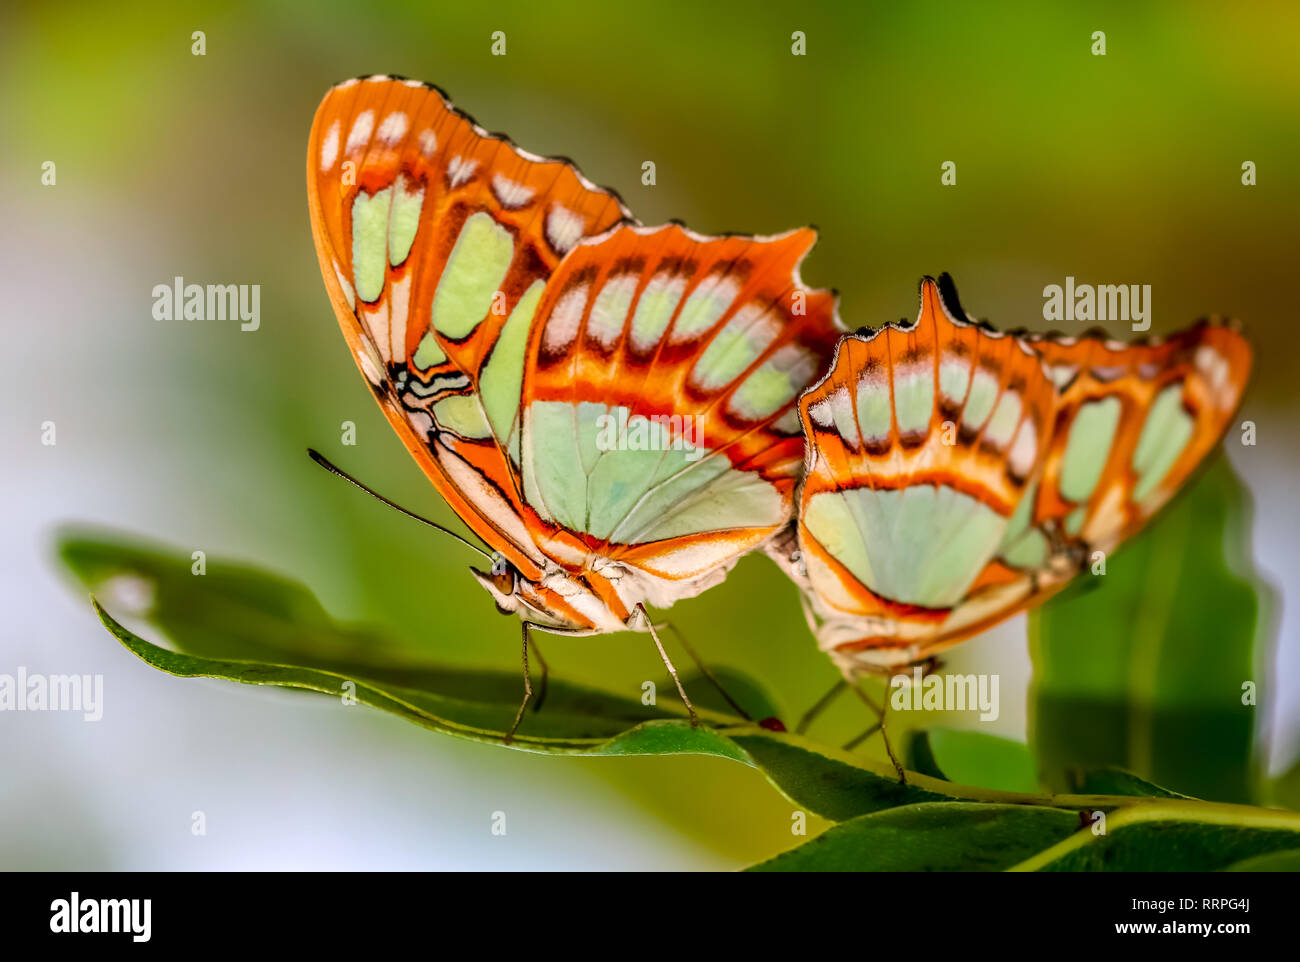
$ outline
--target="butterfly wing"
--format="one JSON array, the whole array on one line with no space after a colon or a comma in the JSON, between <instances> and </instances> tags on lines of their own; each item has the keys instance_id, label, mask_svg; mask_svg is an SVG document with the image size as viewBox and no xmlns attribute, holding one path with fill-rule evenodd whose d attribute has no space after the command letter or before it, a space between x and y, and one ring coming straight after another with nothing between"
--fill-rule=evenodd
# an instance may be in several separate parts
<instances>
[{"instance_id":1,"label":"butterfly wing","mask_svg":"<svg viewBox=\"0 0 1300 962\"><path fill-rule=\"evenodd\" d=\"M1238 404L1248 374L1250 351L1238 333L1223 325L1203 324L1158 343L1130 347L1095 336L1072 340L999 334L966 318L947 277L923 282L921 315L915 327L844 339L830 375L806 394L800 404L809 446L807 479L801 492L798 538L807 574L799 579L810 597L821 645L846 669L887 668L920 661L1044 599L1067 583L1095 547L1109 550L1132 533L1172 495L1221 436Z\"/></svg>"},{"instance_id":2,"label":"butterfly wing","mask_svg":"<svg viewBox=\"0 0 1300 962\"><path fill-rule=\"evenodd\" d=\"M1107 339L1103 332L1092 332L1077 339L1035 337L1031 342L1045 362L1060 392L1053 441L1045 462L1033 512L1033 526L1040 531L1051 525L1062 542L1108 552L1134 533L1178 491L1225 432L1239 406L1251 369L1251 349L1232 323L1213 318L1164 339L1129 345Z\"/></svg>"},{"instance_id":3,"label":"butterfly wing","mask_svg":"<svg viewBox=\"0 0 1300 962\"><path fill-rule=\"evenodd\" d=\"M523 344L547 280L577 241L632 219L615 195L590 185L569 163L527 155L500 135L491 135L452 107L438 90L414 81L372 77L343 83L329 91L316 113L308 145L307 178L312 228L324 281L355 360L401 440L461 519L528 578L539 577L545 562L523 524L507 453L522 373Z\"/></svg>"},{"instance_id":4,"label":"butterfly wing","mask_svg":"<svg viewBox=\"0 0 1300 962\"><path fill-rule=\"evenodd\" d=\"M950 314L935 282L928 278L922 284L920 313L916 324L846 337L841 341L830 373L801 397L799 408L808 444L806 474L799 496L798 540L809 591L821 621L819 639L826 650L868 651L886 662L909 662L938 635L968 595L991 588L989 566L1037 473L1050 438L1055 390L1035 352L1012 336L998 334ZM1001 595L1028 587L1001 585Z\"/></svg>"},{"instance_id":5,"label":"butterfly wing","mask_svg":"<svg viewBox=\"0 0 1300 962\"><path fill-rule=\"evenodd\" d=\"M720 578L735 560L789 522L803 450L795 407L798 395L822 370L841 331L832 294L803 288L796 268L816 238L808 228L772 238L703 237L671 224L656 230L624 226L604 237L581 243L564 261L544 294L529 345L524 379L520 457L523 492L539 544L565 565L588 568L612 582L623 606L642 600L661 606L697 592Z\"/></svg>"}]
</instances>

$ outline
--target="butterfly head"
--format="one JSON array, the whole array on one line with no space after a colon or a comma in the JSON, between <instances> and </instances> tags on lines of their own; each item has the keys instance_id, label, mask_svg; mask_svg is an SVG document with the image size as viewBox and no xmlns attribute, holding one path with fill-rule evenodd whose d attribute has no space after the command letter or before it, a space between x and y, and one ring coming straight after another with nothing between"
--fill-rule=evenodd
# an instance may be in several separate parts
<instances>
[{"instance_id":1,"label":"butterfly head","mask_svg":"<svg viewBox=\"0 0 1300 962\"><path fill-rule=\"evenodd\" d=\"M492 558L491 568L486 572L472 566L469 568L476 579L492 597L499 611L504 614L512 614L517 612L520 606L519 585L521 577L517 569L499 554Z\"/></svg>"},{"instance_id":2,"label":"butterfly head","mask_svg":"<svg viewBox=\"0 0 1300 962\"><path fill-rule=\"evenodd\" d=\"M585 630L591 627L587 620L577 616L565 603L564 594L556 591L554 583L563 576L556 572L542 582L531 581L499 554L494 556L491 568L486 572L471 566L470 570L476 579L492 597L499 612L509 615L516 614L530 623L566 630Z\"/></svg>"},{"instance_id":3,"label":"butterfly head","mask_svg":"<svg viewBox=\"0 0 1300 962\"><path fill-rule=\"evenodd\" d=\"M603 598L593 586L588 575L576 575L557 566L548 567L538 580L531 579L501 555L495 554L488 572L470 567L475 578L492 597L498 610L504 614L515 614L534 625L565 633L583 634L624 630L631 610L616 612L611 606L612 599ZM626 607L620 602L615 602L620 609Z\"/></svg>"}]
</instances>

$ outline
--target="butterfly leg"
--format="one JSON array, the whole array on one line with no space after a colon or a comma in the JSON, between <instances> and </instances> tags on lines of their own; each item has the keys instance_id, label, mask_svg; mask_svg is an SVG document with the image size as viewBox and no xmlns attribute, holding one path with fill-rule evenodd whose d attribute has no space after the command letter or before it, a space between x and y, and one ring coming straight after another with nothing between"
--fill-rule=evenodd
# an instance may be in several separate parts
<instances>
[{"instance_id":1,"label":"butterfly leg","mask_svg":"<svg viewBox=\"0 0 1300 962\"><path fill-rule=\"evenodd\" d=\"M666 622L663 626L672 631L681 646L688 654L698 669L720 694L736 713L748 721L754 720L726 690L701 659L677 626L670 622Z\"/></svg>"},{"instance_id":2,"label":"butterfly leg","mask_svg":"<svg viewBox=\"0 0 1300 962\"><path fill-rule=\"evenodd\" d=\"M800 719L795 729L796 734L804 734L814 721L849 685L842 677L835 685L814 704Z\"/></svg>"},{"instance_id":3,"label":"butterfly leg","mask_svg":"<svg viewBox=\"0 0 1300 962\"><path fill-rule=\"evenodd\" d=\"M527 634L528 642L532 649L533 655L541 669L537 698L532 708L534 713L539 712L544 704L548 690L549 667L532 635Z\"/></svg>"},{"instance_id":4,"label":"butterfly leg","mask_svg":"<svg viewBox=\"0 0 1300 962\"><path fill-rule=\"evenodd\" d=\"M906 784L905 771L895 754L887 731L888 689L886 687L886 699L882 705L878 705L860 686L856 680L847 685L857 696L877 717L877 721L843 746L844 750L851 750L876 733L880 733L888 757L898 776L901 783Z\"/></svg>"},{"instance_id":5,"label":"butterfly leg","mask_svg":"<svg viewBox=\"0 0 1300 962\"><path fill-rule=\"evenodd\" d=\"M688 711L692 727L698 727L699 721L695 708L681 682L676 670L660 640L654 625L644 607L638 602L635 610L639 612L641 617L643 618L660 656L675 684L680 696Z\"/></svg>"},{"instance_id":6,"label":"butterfly leg","mask_svg":"<svg viewBox=\"0 0 1300 962\"><path fill-rule=\"evenodd\" d=\"M885 697L881 710L880 721L880 728L882 740L887 754L899 778L900 784L906 784L906 777L905 770L895 754L887 727L887 721L889 705L888 700L888 690L886 690Z\"/></svg>"},{"instance_id":7,"label":"butterfly leg","mask_svg":"<svg viewBox=\"0 0 1300 962\"><path fill-rule=\"evenodd\" d=\"M877 721L842 746L843 750L850 751L882 729L882 721L883 711L868 694L859 687L856 679L850 680L846 679L843 683L848 690L852 691L868 708L876 718Z\"/></svg>"},{"instance_id":8,"label":"butterfly leg","mask_svg":"<svg viewBox=\"0 0 1300 962\"><path fill-rule=\"evenodd\" d=\"M524 684L524 696L513 722L504 739L505 744L511 743L520 724L526 708L533 694L528 656L529 648L531 642L530 631L532 624L526 621L522 621L522 660Z\"/></svg>"},{"instance_id":9,"label":"butterfly leg","mask_svg":"<svg viewBox=\"0 0 1300 962\"><path fill-rule=\"evenodd\" d=\"M881 730L881 723L877 721L842 746L842 750L851 751L864 741L869 738L877 732Z\"/></svg>"}]
</instances>

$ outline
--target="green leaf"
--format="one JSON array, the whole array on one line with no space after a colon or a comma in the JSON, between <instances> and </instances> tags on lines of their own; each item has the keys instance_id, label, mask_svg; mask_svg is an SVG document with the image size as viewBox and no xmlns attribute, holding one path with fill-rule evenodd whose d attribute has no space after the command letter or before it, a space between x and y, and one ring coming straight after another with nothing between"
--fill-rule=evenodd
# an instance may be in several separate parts
<instances>
[{"instance_id":1,"label":"green leaf","mask_svg":"<svg viewBox=\"0 0 1300 962\"><path fill-rule=\"evenodd\" d=\"M938 764L933 752L931 742L925 730L908 732L904 754L907 768L940 779L949 780Z\"/></svg>"},{"instance_id":2,"label":"green leaf","mask_svg":"<svg viewBox=\"0 0 1300 962\"><path fill-rule=\"evenodd\" d=\"M914 758L922 766L919 770L955 782L1012 792L1034 793L1038 790L1034 756L1025 744L980 732L937 727L914 733L909 746L909 758Z\"/></svg>"},{"instance_id":3,"label":"green leaf","mask_svg":"<svg viewBox=\"0 0 1300 962\"><path fill-rule=\"evenodd\" d=\"M413 671L385 673L370 666L365 674L252 661L213 659L171 651L149 643L123 626L94 601L97 614L111 633L134 654L155 668L182 677L209 677L256 685L267 685L311 691L336 697L342 707L345 695L354 695L357 702L388 711L432 729L479 740L503 741L523 693L520 677L506 673L425 666ZM578 749L627 733L628 729L642 723L671 723L670 712L627 699L557 680L550 683L544 711L529 714L515 739L518 748L540 747L559 752ZM688 723L678 736L684 748L706 729L692 730Z\"/></svg>"},{"instance_id":4,"label":"green leaf","mask_svg":"<svg viewBox=\"0 0 1300 962\"><path fill-rule=\"evenodd\" d=\"M528 714L511 748L535 752L598 755L710 755L755 767L798 808L843 824L768 866L775 868L874 867L1046 868L1147 866L1156 855L1129 851L1128 840L1161 853L1161 839L1142 835L1156 829L1176 841L1175 852L1159 857L1183 867L1218 868L1258 855L1300 847L1300 814L1131 795L1047 795L959 785L912 771L902 784L891 768L792 734L770 730L717 709L701 707L703 725L693 729L676 703L646 707L640 701L552 678L544 711ZM401 649L372 633L335 624L307 590L283 579L263 578L250 568L219 581L189 576L187 566L136 547L115 556L111 544L92 545L83 540L64 546L84 580L137 603L136 615L167 623L179 652L146 641L94 602L101 621L123 645L148 664L181 677L205 677L321 693L345 705L344 695L434 730L484 742L502 743L523 692L516 673L454 667L387 655ZM957 733L932 739L948 768L1009 753L996 739ZM1081 813L1106 812L1110 836L1097 841L1089 830L1077 832ZM329 638L321 664L312 664L311 640L302 636L298 617ZM727 684L759 704L767 697L760 686L725 671ZM250 654L263 648L293 661L192 653L190 647ZM216 620L222 605L205 595L211 590L236 613L223 635ZM138 579L133 591L123 591L122 577ZM1112 775L1112 786L1133 788Z\"/></svg>"},{"instance_id":5,"label":"green leaf","mask_svg":"<svg viewBox=\"0 0 1300 962\"><path fill-rule=\"evenodd\" d=\"M1256 775L1252 750L1257 708L1243 705L1243 684L1260 681L1256 666L1264 663L1271 641L1268 618L1261 618L1260 594L1264 589L1247 564L1247 496L1222 456L1139 537L1106 560L1105 575L1081 574L1080 583L1030 615L1030 646L1034 667L1030 704L1031 735L1043 784L1058 791L1081 791L1078 773L1109 767L1122 768L1154 783L1196 797L1241 801L1252 798Z\"/></svg>"},{"instance_id":6,"label":"green leaf","mask_svg":"<svg viewBox=\"0 0 1300 962\"><path fill-rule=\"evenodd\" d=\"M1089 827L1014 867L1021 871L1192 871L1223 870L1243 860L1300 847L1300 822L1293 813L1181 800L1151 799L1114 811L1106 816L1106 833L1098 835Z\"/></svg>"},{"instance_id":7,"label":"green leaf","mask_svg":"<svg viewBox=\"0 0 1300 962\"><path fill-rule=\"evenodd\" d=\"M892 768L877 767L874 763L821 746L797 736L760 731L734 732L731 737L777 788L798 804L827 819L838 821L904 804L957 798L959 794L939 781L909 772L908 784L901 784Z\"/></svg>"},{"instance_id":8,"label":"green leaf","mask_svg":"<svg viewBox=\"0 0 1300 962\"><path fill-rule=\"evenodd\" d=\"M804 845L751 868L750 871L902 871L1005 870L1070 837L1081 828L1078 813L1053 808L954 802L910 805L859 817L835 826Z\"/></svg>"},{"instance_id":9,"label":"green leaf","mask_svg":"<svg viewBox=\"0 0 1300 962\"><path fill-rule=\"evenodd\" d=\"M710 672L719 685L756 721L779 717L779 709L767 690L749 675L725 666L710 667ZM725 715L736 716L735 710L726 700L716 686L697 670L687 671L679 670L679 674L697 708L708 708ZM675 692L675 685L667 674L656 684L659 692Z\"/></svg>"},{"instance_id":10,"label":"green leaf","mask_svg":"<svg viewBox=\"0 0 1300 962\"><path fill-rule=\"evenodd\" d=\"M509 747L546 753L614 755L709 754L760 767L776 787L807 810L834 820L909 802L953 797L915 785L901 785L893 773L875 770L865 762L849 762L798 737L766 730L701 708L702 718L718 727L693 727L679 715L592 689L552 680L544 710L529 715ZM94 600L95 610L106 627L123 645L152 667L182 677L205 677L318 692L338 698L341 706L346 690L360 703L387 711L428 728L464 738L502 744L522 693L518 676L500 672L426 668L406 677L406 683L312 668L245 661L212 659L170 651L148 642L119 623Z\"/></svg>"},{"instance_id":11,"label":"green leaf","mask_svg":"<svg viewBox=\"0 0 1300 962\"><path fill-rule=\"evenodd\" d=\"M1234 872L1300 872L1300 848L1296 848L1250 857L1234 863L1226 867L1223 871Z\"/></svg>"},{"instance_id":12,"label":"green leaf","mask_svg":"<svg viewBox=\"0 0 1300 962\"><path fill-rule=\"evenodd\" d=\"M340 625L330 618L313 594L301 584L252 566L210 558L203 578L193 576L189 553L105 533L65 532L58 541L59 557L85 588L110 602L119 594L131 596L131 608L140 605L149 622L165 632L184 652L218 658L255 660L335 669L345 673L364 666L386 668L419 663L418 653L367 627Z\"/></svg>"},{"instance_id":13,"label":"green leaf","mask_svg":"<svg viewBox=\"0 0 1300 962\"><path fill-rule=\"evenodd\" d=\"M1300 809L1300 762L1297 762L1280 775L1265 784L1265 796L1263 800L1266 804L1277 805L1292 809Z\"/></svg>"},{"instance_id":14,"label":"green leaf","mask_svg":"<svg viewBox=\"0 0 1300 962\"><path fill-rule=\"evenodd\" d=\"M1189 797L1168 790L1140 778L1132 773L1120 769L1109 768L1085 772L1071 772L1071 781L1079 786L1079 792L1087 794L1112 795L1128 795L1150 797L1183 798Z\"/></svg>"},{"instance_id":15,"label":"green leaf","mask_svg":"<svg viewBox=\"0 0 1300 962\"><path fill-rule=\"evenodd\" d=\"M392 712L433 730L481 741L503 743L523 693L521 674L432 664L371 629L336 624L309 590L299 584L249 567L209 558L206 576L194 578L185 552L84 533L70 533L59 545L61 557L86 588L120 596L133 583L135 594L149 599L139 615L166 633L180 651L168 651L137 636L96 604L102 622L128 649L155 668L185 677L206 677L319 692L342 700L345 681L355 684L357 702ZM757 765L784 794L807 810L830 819L841 819L895 805L950 796L899 784L892 769L858 762L811 742L743 723L707 682L689 674L683 678L705 720L733 735L723 739L707 728L691 729L675 699L664 697L656 707L551 677L543 710L527 713L511 747L534 751L601 754L710 754ZM762 686L732 668L714 667L715 675L758 721L776 711ZM666 678L658 690L673 691Z\"/></svg>"},{"instance_id":16,"label":"green leaf","mask_svg":"<svg viewBox=\"0 0 1300 962\"><path fill-rule=\"evenodd\" d=\"M1150 871L1261 870L1261 864L1287 870L1296 863L1290 858L1300 841L1300 818L1290 813L1181 800L1145 799L1105 814L1105 823L1094 822L1094 809L1068 810L1059 806L1068 797L1056 796L1057 805L974 804L963 802L911 805L856 818L836 825L806 844L752 868L763 871L933 871L958 870L1059 871ZM1094 830L1094 824L1106 826L1103 834Z\"/></svg>"}]
</instances>

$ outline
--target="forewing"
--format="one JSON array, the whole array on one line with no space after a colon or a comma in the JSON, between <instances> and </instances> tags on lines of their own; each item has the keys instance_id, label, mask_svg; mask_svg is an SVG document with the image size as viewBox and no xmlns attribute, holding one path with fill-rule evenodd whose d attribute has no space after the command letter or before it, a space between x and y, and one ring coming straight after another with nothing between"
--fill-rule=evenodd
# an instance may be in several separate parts
<instances>
[{"instance_id":1,"label":"forewing","mask_svg":"<svg viewBox=\"0 0 1300 962\"><path fill-rule=\"evenodd\" d=\"M1033 516L1039 529L1053 529L1062 541L1089 550L1109 551L1133 534L1181 488L1224 434L1240 404L1251 367L1251 349L1234 324L1214 318L1163 339L1127 345L1095 332L1080 338L1037 338L1032 341L1060 390L1053 441L1045 462Z\"/></svg>"},{"instance_id":2,"label":"forewing","mask_svg":"<svg viewBox=\"0 0 1300 962\"><path fill-rule=\"evenodd\" d=\"M546 283L560 261L581 239L631 219L615 195L592 186L567 161L542 159L522 152L501 135L491 135L452 107L435 88L413 81L373 76L335 86L319 106L308 143L307 169L311 222L323 276L342 329L359 367L403 442L462 520L530 577L537 577L544 562L520 518L517 485L505 450L516 416L526 336Z\"/></svg>"}]
</instances>

